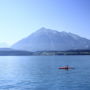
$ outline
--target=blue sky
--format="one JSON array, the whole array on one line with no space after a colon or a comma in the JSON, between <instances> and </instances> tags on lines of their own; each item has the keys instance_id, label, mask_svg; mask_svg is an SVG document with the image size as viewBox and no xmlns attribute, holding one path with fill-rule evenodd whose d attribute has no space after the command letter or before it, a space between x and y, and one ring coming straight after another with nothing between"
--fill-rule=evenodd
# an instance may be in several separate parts
<instances>
[{"instance_id":1,"label":"blue sky","mask_svg":"<svg viewBox=\"0 0 90 90\"><path fill-rule=\"evenodd\" d=\"M11 45L21 39L29 35L33 32L34 32L38 29L42 27L44 27L57 30L60 31L65 31L74 33L79 35L90 39L90 0L0 0L0 42L6 42L10 45Z\"/></svg>"}]
</instances>

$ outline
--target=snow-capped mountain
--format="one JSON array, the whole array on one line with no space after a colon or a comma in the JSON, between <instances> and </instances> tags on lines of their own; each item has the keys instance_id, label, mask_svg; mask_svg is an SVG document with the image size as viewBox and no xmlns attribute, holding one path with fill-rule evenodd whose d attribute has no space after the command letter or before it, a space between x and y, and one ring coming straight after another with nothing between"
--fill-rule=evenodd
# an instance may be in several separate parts
<instances>
[{"instance_id":1,"label":"snow-capped mountain","mask_svg":"<svg viewBox=\"0 0 90 90\"><path fill-rule=\"evenodd\" d=\"M34 51L60 51L65 50L80 49L90 49L90 40L87 39L79 36L75 34L69 33L63 31L61 32L54 30L43 28L42 28L38 30L34 33L33 33L29 36L19 41L12 46L12 48L21 50Z\"/></svg>"}]
</instances>

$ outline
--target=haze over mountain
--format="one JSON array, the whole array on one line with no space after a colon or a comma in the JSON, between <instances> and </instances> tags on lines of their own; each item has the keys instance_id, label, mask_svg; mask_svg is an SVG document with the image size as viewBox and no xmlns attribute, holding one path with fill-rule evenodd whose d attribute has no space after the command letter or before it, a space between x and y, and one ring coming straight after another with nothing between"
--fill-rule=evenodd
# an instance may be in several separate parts
<instances>
[{"instance_id":1,"label":"haze over mountain","mask_svg":"<svg viewBox=\"0 0 90 90\"><path fill-rule=\"evenodd\" d=\"M42 28L38 30L34 33L33 33L29 36L19 41L12 46L12 48L20 50L35 51L59 51L66 50L81 49L90 49L90 40L87 39L79 36L75 34L71 33L63 32L65 31L60 32L58 31L45 28Z\"/></svg>"},{"instance_id":2,"label":"haze over mountain","mask_svg":"<svg viewBox=\"0 0 90 90\"><path fill-rule=\"evenodd\" d=\"M9 47L7 43L3 42L0 42L0 48L8 48Z\"/></svg>"}]
</instances>

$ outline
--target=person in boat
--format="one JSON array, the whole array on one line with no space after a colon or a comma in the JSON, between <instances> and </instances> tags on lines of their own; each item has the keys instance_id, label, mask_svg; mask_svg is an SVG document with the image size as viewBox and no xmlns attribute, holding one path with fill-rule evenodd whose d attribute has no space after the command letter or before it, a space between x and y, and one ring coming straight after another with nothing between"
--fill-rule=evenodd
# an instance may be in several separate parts
<instances>
[{"instance_id":1,"label":"person in boat","mask_svg":"<svg viewBox=\"0 0 90 90\"><path fill-rule=\"evenodd\" d=\"M67 65L68 66L59 67L59 69L63 69L68 70L68 69L72 69L74 68L70 67Z\"/></svg>"}]
</instances>

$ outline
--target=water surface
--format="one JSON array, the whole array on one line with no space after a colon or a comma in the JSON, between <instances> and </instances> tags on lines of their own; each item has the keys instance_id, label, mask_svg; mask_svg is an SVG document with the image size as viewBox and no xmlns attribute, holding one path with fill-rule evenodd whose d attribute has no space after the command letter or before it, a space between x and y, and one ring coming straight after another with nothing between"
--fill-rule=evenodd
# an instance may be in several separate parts
<instances>
[{"instance_id":1,"label":"water surface","mask_svg":"<svg viewBox=\"0 0 90 90\"><path fill-rule=\"evenodd\" d=\"M23 57L15 56L6 56L2 57L4 56L0 57L0 90L90 90L90 56L21 56ZM73 67L75 67L75 69L69 70L59 70L58 67L63 66L65 65L69 65Z\"/></svg>"}]
</instances>

